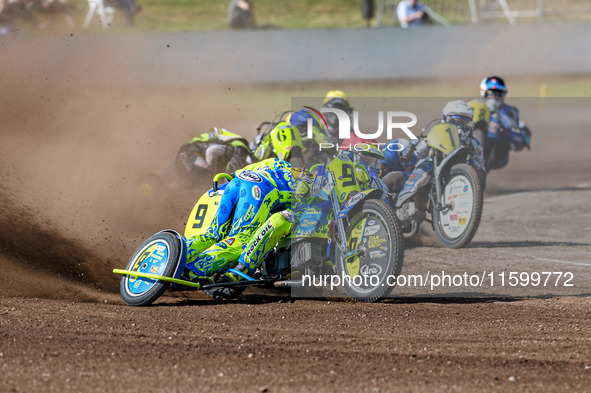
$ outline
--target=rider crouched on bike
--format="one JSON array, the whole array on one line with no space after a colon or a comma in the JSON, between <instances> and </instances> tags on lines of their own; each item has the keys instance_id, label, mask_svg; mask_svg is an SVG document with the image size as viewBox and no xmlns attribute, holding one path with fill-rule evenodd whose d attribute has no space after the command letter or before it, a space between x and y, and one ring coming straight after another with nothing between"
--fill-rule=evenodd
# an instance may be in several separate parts
<instances>
[{"instance_id":1,"label":"rider crouched on bike","mask_svg":"<svg viewBox=\"0 0 591 393\"><path fill-rule=\"evenodd\" d=\"M454 101L449 101L444 107L442 111L442 122L455 125L458 130L461 144L468 147L472 154L473 159L469 162L476 170L481 178L485 180L487 171L486 168L483 148L478 140L472 134L474 125L473 120L473 111L472 107L462 100L456 100Z\"/></svg>"},{"instance_id":2,"label":"rider crouched on bike","mask_svg":"<svg viewBox=\"0 0 591 393\"><path fill-rule=\"evenodd\" d=\"M419 162L427 158L429 151L429 147L426 138L410 140L400 138L389 142L383 146L382 150L384 157L382 164L382 179L392 194L398 194ZM483 150L478 141L471 136L473 113L472 108L465 102L461 100L447 102L441 113L441 122L456 125L463 146L468 146L473 152L475 169L485 176L485 172ZM417 183L417 189L428 185L431 180L430 176L426 176Z\"/></svg>"},{"instance_id":3,"label":"rider crouched on bike","mask_svg":"<svg viewBox=\"0 0 591 393\"><path fill-rule=\"evenodd\" d=\"M490 76L482 80L479 86L480 93L483 98L474 100L477 102L484 102L490 112L486 136L483 147L487 170L499 169L507 165L509 157L509 150L521 151L524 147L530 149L531 133L525 123L519 119L519 111L516 107L509 105L504 102L508 89L503 79L497 76Z\"/></svg>"},{"instance_id":4,"label":"rider crouched on bike","mask_svg":"<svg viewBox=\"0 0 591 393\"><path fill-rule=\"evenodd\" d=\"M274 158L250 165L235 173L235 177L230 181L224 189L217 214L206 234L187 239L187 259L185 276L192 280L206 279L219 272L223 272L235 265L235 270L249 274L256 269L281 238L289 233L294 219L290 210L292 192L295 188L294 170L288 162ZM225 276L231 280L239 280L236 276L230 273Z\"/></svg>"},{"instance_id":5,"label":"rider crouched on bike","mask_svg":"<svg viewBox=\"0 0 591 393\"><path fill-rule=\"evenodd\" d=\"M232 173L241 168L253 162L248 146L248 142L239 135L222 128L213 127L210 132L199 135L180 147L174 162L175 173L186 180L190 187L201 184L204 178L210 178L219 173Z\"/></svg>"}]
</instances>

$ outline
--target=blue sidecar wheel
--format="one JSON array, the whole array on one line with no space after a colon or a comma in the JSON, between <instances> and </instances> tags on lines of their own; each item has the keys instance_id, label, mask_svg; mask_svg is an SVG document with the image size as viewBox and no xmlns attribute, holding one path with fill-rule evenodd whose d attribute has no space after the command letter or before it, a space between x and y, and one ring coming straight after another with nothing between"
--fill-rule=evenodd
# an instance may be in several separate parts
<instances>
[{"instance_id":1,"label":"blue sidecar wheel","mask_svg":"<svg viewBox=\"0 0 591 393\"><path fill-rule=\"evenodd\" d=\"M127 264L126 270L152 274L169 277L173 277L177 268L178 263L181 250L180 240L176 236L169 232L160 232L146 240L134 253ZM163 294L168 287L169 283L158 280L130 275L126 275L122 277L120 285L120 292L123 300L126 304L134 306L143 306L151 304Z\"/></svg>"}]
</instances>

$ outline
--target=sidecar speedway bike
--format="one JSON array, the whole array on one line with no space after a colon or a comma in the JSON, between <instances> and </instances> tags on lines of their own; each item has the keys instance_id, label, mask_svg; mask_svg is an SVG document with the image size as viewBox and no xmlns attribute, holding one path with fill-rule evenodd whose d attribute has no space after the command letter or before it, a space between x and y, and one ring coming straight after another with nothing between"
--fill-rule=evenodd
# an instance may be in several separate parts
<instances>
[{"instance_id":1,"label":"sidecar speedway bike","mask_svg":"<svg viewBox=\"0 0 591 393\"><path fill-rule=\"evenodd\" d=\"M362 163L353 161L356 152L348 155L342 153L327 164L314 165L310 171L303 170L301 180L306 178L311 185L309 195L299 220L292 224L291 233L279 241L255 272L249 275L231 268L217 273L211 277L211 283L205 284L184 279L183 272L186 260L186 246L182 235L170 229L159 232L148 239L134 252L125 269L113 269L114 273L123 275L120 285L121 296L127 305L142 306L151 304L167 290L201 290L214 299L231 299L237 297L249 286L270 287L291 287L294 295L298 296L298 290L303 288L305 274L314 277L338 274L341 278L372 275L371 280L342 280L341 288L349 296L357 301L372 302L386 295L393 288L392 281L401 271L403 259L403 238L395 213L388 202L387 188L371 168L364 166L370 178L359 179L356 170ZM218 184L222 178L231 179L231 175L219 174L214 179L214 186L201 197L191 212L184 233L186 239L205 232L215 216L226 183ZM238 281L229 281L225 275L228 271L242 278Z\"/></svg>"}]
</instances>

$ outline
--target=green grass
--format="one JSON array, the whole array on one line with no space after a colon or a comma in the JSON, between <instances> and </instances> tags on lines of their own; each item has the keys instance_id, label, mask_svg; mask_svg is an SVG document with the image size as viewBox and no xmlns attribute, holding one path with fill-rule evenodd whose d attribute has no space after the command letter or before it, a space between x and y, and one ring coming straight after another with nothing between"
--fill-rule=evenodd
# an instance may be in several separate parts
<instances>
[{"instance_id":1,"label":"green grass","mask_svg":"<svg viewBox=\"0 0 591 393\"><path fill-rule=\"evenodd\" d=\"M288 29L311 28L340 28L365 27L365 22L361 16L359 0L253 0L254 9L258 25ZM201 30L229 30L226 20L228 0L135 0L142 8L136 19L136 30L155 32L181 32ZM80 10L86 12L88 8L86 0L70 0L78 5ZM123 15L117 15L115 22L122 23Z\"/></svg>"},{"instance_id":2,"label":"green grass","mask_svg":"<svg viewBox=\"0 0 591 393\"><path fill-rule=\"evenodd\" d=\"M287 29L316 29L361 28L367 24L361 15L360 0L252 0L258 25ZM135 0L143 9L136 19L136 30L155 32L181 32L201 30L227 30L226 13L229 0ZM470 15L467 1L459 0L443 2L439 0L421 0L452 23L470 23ZM547 10L558 9L562 10L581 9L590 11L557 17L547 17L546 20L583 19L589 20L591 16L591 7L582 0L570 7L564 4L564 0L545 0L544 4ZM528 0L511 0L512 9L533 9L536 1ZM88 10L87 0L69 0L79 6L79 21ZM384 23L391 25L393 21L392 11L385 10ZM519 19L518 23L528 23L535 22L535 18ZM116 17L115 24L121 24L124 16L120 13ZM507 23L503 19L499 19L498 23ZM375 0L376 9L380 0Z\"/></svg>"}]
</instances>

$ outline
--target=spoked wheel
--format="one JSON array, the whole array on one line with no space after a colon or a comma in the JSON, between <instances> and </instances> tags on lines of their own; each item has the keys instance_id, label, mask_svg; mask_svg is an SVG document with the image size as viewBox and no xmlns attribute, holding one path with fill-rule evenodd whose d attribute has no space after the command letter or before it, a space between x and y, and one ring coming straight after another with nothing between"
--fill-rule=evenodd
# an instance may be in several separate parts
<instances>
[{"instance_id":1,"label":"spoked wheel","mask_svg":"<svg viewBox=\"0 0 591 393\"><path fill-rule=\"evenodd\" d=\"M169 277L173 277L175 273L180 257L181 247L179 239L171 233L167 232L161 232L146 240L135 252L130 259L127 265L126 270ZM169 283L159 280L130 275L124 275L121 280L120 287L120 292L123 299L126 304L134 306L143 306L151 304L163 294L168 287Z\"/></svg>"},{"instance_id":2,"label":"spoked wheel","mask_svg":"<svg viewBox=\"0 0 591 393\"><path fill-rule=\"evenodd\" d=\"M341 257L339 269L344 291L355 300L365 302L373 302L386 295L394 288L395 279L401 271L403 260L403 243L401 231L394 212L390 206L381 200L369 200L362 203L361 208L349 217L348 224L346 231L347 247L355 253L347 258Z\"/></svg>"},{"instance_id":3,"label":"spoked wheel","mask_svg":"<svg viewBox=\"0 0 591 393\"><path fill-rule=\"evenodd\" d=\"M476 170L467 164L458 164L453 166L450 172L450 177L444 187L441 204L449 206L441 211L433 210L433 227L436 234L443 245L449 248L460 248L465 246L471 241L477 230L480 222L483 206L482 187Z\"/></svg>"}]
</instances>

